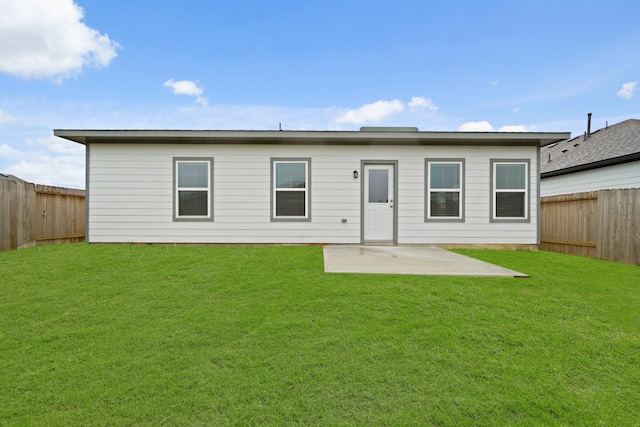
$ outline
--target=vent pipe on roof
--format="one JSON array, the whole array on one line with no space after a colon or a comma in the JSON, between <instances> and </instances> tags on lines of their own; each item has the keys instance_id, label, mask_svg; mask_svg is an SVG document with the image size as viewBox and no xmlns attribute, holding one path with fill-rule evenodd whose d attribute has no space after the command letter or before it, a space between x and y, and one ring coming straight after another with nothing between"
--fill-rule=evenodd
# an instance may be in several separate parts
<instances>
[{"instance_id":1,"label":"vent pipe on roof","mask_svg":"<svg viewBox=\"0 0 640 427\"><path fill-rule=\"evenodd\" d=\"M586 139L590 138L591 130L591 123L592 113L588 113L588 117L587 134Z\"/></svg>"}]
</instances>

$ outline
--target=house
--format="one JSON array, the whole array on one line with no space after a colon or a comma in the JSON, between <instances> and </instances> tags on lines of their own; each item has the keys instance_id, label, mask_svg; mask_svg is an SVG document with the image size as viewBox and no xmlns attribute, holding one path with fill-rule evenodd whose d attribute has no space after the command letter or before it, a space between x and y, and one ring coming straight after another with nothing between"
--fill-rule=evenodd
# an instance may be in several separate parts
<instances>
[{"instance_id":1,"label":"house","mask_svg":"<svg viewBox=\"0 0 640 427\"><path fill-rule=\"evenodd\" d=\"M584 136L568 139L542 147L540 163L541 177L541 196L548 196L608 189L640 188L640 119L630 119L592 132L588 131Z\"/></svg>"},{"instance_id":2,"label":"house","mask_svg":"<svg viewBox=\"0 0 640 427\"><path fill-rule=\"evenodd\" d=\"M540 160L541 178L541 249L626 263L640 266L640 120L631 119L591 132L589 123L584 136L565 140L542 147Z\"/></svg>"},{"instance_id":3,"label":"house","mask_svg":"<svg viewBox=\"0 0 640 427\"><path fill-rule=\"evenodd\" d=\"M54 135L86 145L87 195L87 242L101 242L291 244L432 244L458 246L472 245L533 248L539 243L539 162L541 146L567 139L570 133L452 132L421 132L416 128L362 128L358 131L141 130L55 130Z\"/></svg>"}]
</instances>

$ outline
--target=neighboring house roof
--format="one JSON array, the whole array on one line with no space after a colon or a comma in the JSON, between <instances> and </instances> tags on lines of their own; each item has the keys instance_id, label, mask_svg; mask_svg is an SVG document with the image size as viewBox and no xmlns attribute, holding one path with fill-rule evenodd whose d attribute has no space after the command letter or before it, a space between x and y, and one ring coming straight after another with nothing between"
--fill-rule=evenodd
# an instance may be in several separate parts
<instances>
[{"instance_id":1,"label":"neighboring house roof","mask_svg":"<svg viewBox=\"0 0 640 427\"><path fill-rule=\"evenodd\" d=\"M0 173L0 180L6 180L20 182L27 182L13 175L6 174Z\"/></svg>"},{"instance_id":2,"label":"neighboring house roof","mask_svg":"<svg viewBox=\"0 0 640 427\"><path fill-rule=\"evenodd\" d=\"M235 130L89 130L55 129L54 135L86 145L96 143L120 143L124 142L160 144L165 143L191 144L195 143L218 144L276 144L323 145L450 145L521 146L542 146L571 137L569 132L424 132L414 128L385 128L365 127L358 131L273 131L269 130L257 131Z\"/></svg>"},{"instance_id":3,"label":"neighboring house roof","mask_svg":"<svg viewBox=\"0 0 640 427\"><path fill-rule=\"evenodd\" d=\"M604 167L634 161L640 161L640 119L629 119L624 121L593 132L585 139L584 135L545 146L541 148L541 177L543 178Z\"/></svg>"}]
</instances>

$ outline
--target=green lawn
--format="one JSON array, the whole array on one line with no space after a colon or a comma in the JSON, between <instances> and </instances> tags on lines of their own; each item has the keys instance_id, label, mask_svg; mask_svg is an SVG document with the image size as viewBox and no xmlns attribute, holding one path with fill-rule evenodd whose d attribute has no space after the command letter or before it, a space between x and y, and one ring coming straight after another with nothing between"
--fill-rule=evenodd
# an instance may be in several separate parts
<instances>
[{"instance_id":1,"label":"green lawn","mask_svg":"<svg viewBox=\"0 0 640 427\"><path fill-rule=\"evenodd\" d=\"M544 252L457 251L532 275L526 279L324 274L321 247L190 247L76 244L43 247L0 253L0 425L92 426L143 425L449 425L453 426L540 425L640 425L640 267Z\"/></svg>"}]
</instances>

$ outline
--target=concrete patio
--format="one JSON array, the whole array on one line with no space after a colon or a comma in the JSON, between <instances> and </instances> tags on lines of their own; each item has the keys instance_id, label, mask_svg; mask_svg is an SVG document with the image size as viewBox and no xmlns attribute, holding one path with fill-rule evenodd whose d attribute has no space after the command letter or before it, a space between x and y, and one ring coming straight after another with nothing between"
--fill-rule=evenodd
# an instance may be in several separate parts
<instances>
[{"instance_id":1,"label":"concrete patio","mask_svg":"<svg viewBox=\"0 0 640 427\"><path fill-rule=\"evenodd\" d=\"M323 247L325 273L360 273L383 274L432 275L465 276L496 277L529 277L528 275L445 250L434 246L336 246Z\"/></svg>"}]
</instances>

